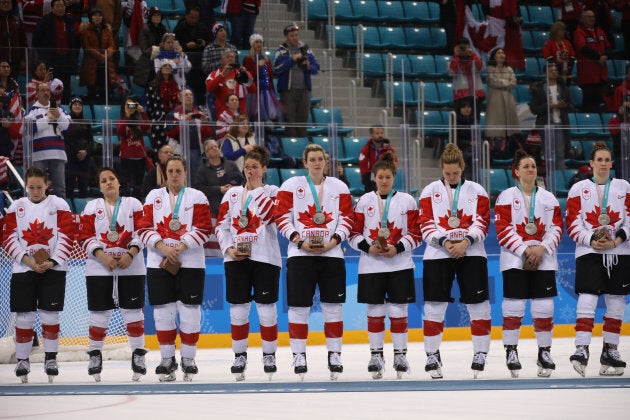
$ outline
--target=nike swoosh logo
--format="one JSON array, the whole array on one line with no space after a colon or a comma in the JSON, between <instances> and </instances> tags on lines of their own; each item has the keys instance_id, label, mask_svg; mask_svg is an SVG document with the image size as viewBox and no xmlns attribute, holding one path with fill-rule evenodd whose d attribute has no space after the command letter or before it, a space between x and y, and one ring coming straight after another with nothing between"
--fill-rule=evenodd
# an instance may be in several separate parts
<instances>
[{"instance_id":1,"label":"nike swoosh logo","mask_svg":"<svg viewBox=\"0 0 630 420\"><path fill-rule=\"evenodd\" d=\"M140 297L133 297L132 296L131 301L134 301L138 299Z\"/></svg>"},{"instance_id":2,"label":"nike swoosh logo","mask_svg":"<svg viewBox=\"0 0 630 420\"><path fill-rule=\"evenodd\" d=\"M546 287L547 292L548 291L553 289L553 287Z\"/></svg>"},{"instance_id":3,"label":"nike swoosh logo","mask_svg":"<svg viewBox=\"0 0 630 420\"><path fill-rule=\"evenodd\" d=\"M199 296L198 295L198 294L194 295L191 295L190 298L193 299Z\"/></svg>"},{"instance_id":4,"label":"nike swoosh logo","mask_svg":"<svg viewBox=\"0 0 630 420\"><path fill-rule=\"evenodd\" d=\"M59 304L59 302L53 302L52 301L51 306L55 306Z\"/></svg>"},{"instance_id":5,"label":"nike swoosh logo","mask_svg":"<svg viewBox=\"0 0 630 420\"><path fill-rule=\"evenodd\" d=\"M49 216L50 214L51 216L56 214L58 212L54 211L49 212Z\"/></svg>"},{"instance_id":6,"label":"nike swoosh logo","mask_svg":"<svg viewBox=\"0 0 630 420\"><path fill-rule=\"evenodd\" d=\"M345 293L340 293L336 295L338 295L338 297L341 297L345 295Z\"/></svg>"},{"instance_id":7,"label":"nike swoosh logo","mask_svg":"<svg viewBox=\"0 0 630 420\"><path fill-rule=\"evenodd\" d=\"M270 293L269 291L264 291L260 294L265 295L266 295Z\"/></svg>"},{"instance_id":8,"label":"nike swoosh logo","mask_svg":"<svg viewBox=\"0 0 630 420\"><path fill-rule=\"evenodd\" d=\"M630 283L628 284L623 284L622 287L624 287L624 288L630 285Z\"/></svg>"},{"instance_id":9,"label":"nike swoosh logo","mask_svg":"<svg viewBox=\"0 0 630 420\"><path fill-rule=\"evenodd\" d=\"M478 289L477 294L480 294L484 292L486 290L479 290Z\"/></svg>"},{"instance_id":10,"label":"nike swoosh logo","mask_svg":"<svg viewBox=\"0 0 630 420\"><path fill-rule=\"evenodd\" d=\"M191 206L189 207L185 207L185 211L189 211L195 206Z\"/></svg>"}]
</instances>

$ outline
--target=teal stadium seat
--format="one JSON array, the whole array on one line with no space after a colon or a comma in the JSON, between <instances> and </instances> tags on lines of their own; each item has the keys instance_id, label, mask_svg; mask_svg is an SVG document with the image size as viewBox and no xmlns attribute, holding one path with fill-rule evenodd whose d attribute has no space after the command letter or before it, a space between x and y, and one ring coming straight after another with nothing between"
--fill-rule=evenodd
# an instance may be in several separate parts
<instances>
[{"instance_id":1,"label":"teal stadium seat","mask_svg":"<svg viewBox=\"0 0 630 420\"><path fill-rule=\"evenodd\" d=\"M348 163L357 164L359 163L359 156L362 149L369 139L367 138L362 138L344 137L343 140L344 154L345 158Z\"/></svg>"},{"instance_id":2,"label":"teal stadium seat","mask_svg":"<svg viewBox=\"0 0 630 420\"><path fill-rule=\"evenodd\" d=\"M361 181L361 176L359 167L350 167L348 168L344 168L344 174L349 183L349 190L353 196L359 196L363 195L364 191L364 187Z\"/></svg>"},{"instance_id":3,"label":"teal stadium seat","mask_svg":"<svg viewBox=\"0 0 630 420\"><path fill-rule=\"evenodd\" d=\"M265 176L265 183L271 185L279 186L281 185L280 178L278 171L276 168L267 168Z\"/></svg>"},{"instance_id":4,"label":"teal stadium seat","mask_svg":"<svg viewBox=\"0 0 630 420\"><path fill-rule=\"evenodd\" d=\"M304 150L309 143L308 138L304 137L281 137L281 143L284 153L289 156L299 161L302 159L303 153Z\"/></svg>"},{"instance_id":5,"label":"teal stadium seat","mask_svg":"<svg viewBox=\"0 0 630 420\"><path fill-rule=\"evenodd\" d=\"M280 178L281 182L283 183L290 178L294 176L306 176L309 172L305 169L291 169L281 168L280 170L279 168Z\"/></svg>"},{"instance_id":6,"label":"teal stadium seat","mask_svg":"<svg viewBox=\"0 0 630 420\"><path fill-rule=\"evenodd\" d=\"M402 27L378 27L378 29L380 40L380 44L382 48L397 49L407 49L406 38Z\"/></svg>"},{"instance_id":7,"label":"teal stadium seat","mask_svg":"<svg viewBox=\"0 0 630 420\"><path fill-rule=\"evenodd\" d=\"M436 72L435 60L432 55L409 55L410 69L407 76L417 78L424 79L428 77L432 77Z\"/></svg>"},{"instance_id":8,"label":"teal stadium seat","mask_svg":"<svg viewBox=\"0 0 630 420\"><path fill-rule=\"evenodd\" d=\"M308 20L315 20L319 21L328 19L328 8L326 0L307 0L308 14Z\"/></svg>"},{"instance_id":9,"label":"teal stadium seat","mask_svg":"<svg viewBox=\"0 0 630 420\"><path fill-rule=\"evenodd\" d=\"M406 16L404 9L403 4L407 2L395 1L378 1L377 3L379 11L378 15L381 21L391 23L404 22L408 22L414 19L410 16Z\"/></svg>"}]
</instances>

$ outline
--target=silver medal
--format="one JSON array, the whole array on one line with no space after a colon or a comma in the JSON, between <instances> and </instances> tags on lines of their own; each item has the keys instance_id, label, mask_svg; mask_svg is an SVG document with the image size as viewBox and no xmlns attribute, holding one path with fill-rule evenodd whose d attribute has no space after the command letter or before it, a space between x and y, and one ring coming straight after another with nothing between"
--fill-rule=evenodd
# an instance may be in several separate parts
<instances>
[{"instance_id":1,"label":"silver medal","mask_svg":"<svg viewBox=\"0 0 630 420\"><path fill-rule=\"evenodd\" d=\"M172 231L176 231L180 229L182 225L180 221L177 219L172 219L169 223L169 227Z\"/></svg>"},{"instance_id":2,"label":"silver medal","mask_svg":"<svg viewBox=\"0 0 630 420\"><path fill-rule=\"evenodd\" d=\"M525 230L528 235L532 235L536 233L537 232L537 228L535 224L533 223L527 223L525 226Z\"/></svg>"},{"instance_id":3,"label":"silver medal","mask_svg":"<svg viewBox=\"0 0 630 420\"><path fill-rule=\"evenodd\" d=\"M325 222L325 218L324 214L320 212L316 212L313 217L313 219L314 223L318 224L322 224Z\"/></svg>"},{"instance_id":4,"label":"silver medal","mask_svg":"<svg viewBox=\"0 0 630 420\"><path fill-rule=\"evenodd\" d=\"M452 216L448 218L448 226L452 228L458 228L460 225L460 220L458 217Z\"/></svg>"},{"instance_id":5,"label":"silver medal","mask_svg":"<svg viewBox=\"0 0 630 420\"><path fill-rule=\"evenodd\" d=\"M249 225L248 224L249 221L247 216L240 216L238 220L238 226L241 228L245 228Z\"/></svg>"},{"instance_id":6,"label":"silver medal","mask_svg":"<svg viewBox=\"0 0 630 420\"><path fill-rule=\"evenodd\" d=\"M119 239L119 234L115 231L108 231L107 234L107 240L113 243L117 242Z\"/></svg>"},{"instance_id":7,"label":"silver medal","mask_svg":"<svg viewBox=\"0 0 630 420\"><path fill-rule=\"evenodd\" d=\"M378 237L387 239L390 235L390 230L387 228L383 227L378 230Z\"/></svg>"},{"instance_id":8,"label":"silver medal","mask_svg":"<svg viewBox=\"0 0 630 420\"><path fill-rule=\"evenodd\" d=\"M600 214L598 217L598 222L603 226L609 225L611 220L609 216L606 214Z\"/></svg>"}]
</instances>

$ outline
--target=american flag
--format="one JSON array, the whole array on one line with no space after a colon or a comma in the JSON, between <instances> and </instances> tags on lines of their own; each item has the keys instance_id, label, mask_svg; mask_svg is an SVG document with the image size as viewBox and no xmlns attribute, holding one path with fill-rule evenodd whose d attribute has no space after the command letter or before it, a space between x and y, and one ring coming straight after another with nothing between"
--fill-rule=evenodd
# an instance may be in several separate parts
<instances>
[{"instance_id":1,"label":"american flag","mask_svg":"<svg viewBox=\"0 0 630 420\"><path fill-rule=\"evenodd\" d=\"M8 157L2 156L0 156L0 184L4 184L4 183L8 182L7 169L8 171L7 165Z\"/></svg>"}]
</instances>

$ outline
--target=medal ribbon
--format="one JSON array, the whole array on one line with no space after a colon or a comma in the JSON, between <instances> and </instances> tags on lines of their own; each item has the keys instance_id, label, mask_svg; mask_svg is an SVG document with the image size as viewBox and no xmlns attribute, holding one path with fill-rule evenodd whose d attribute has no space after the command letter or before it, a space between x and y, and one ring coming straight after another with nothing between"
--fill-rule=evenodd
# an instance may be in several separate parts
<instances>
[{"instance_id":1,"label":"medal ribbon","mask_svg":"<svg viewBox=\"0 0 630 420\"><path fill-rule=\"evenodd\" d=\"M121 198L119 196L114 207L113 215L111 216L110 223L110 231L116 231L116 228L115 230L118 215L121 202ZM106 201L104 199L108 215L109 213L109 206L108 206Z\"/></svg>"},{"instance_id":2,"label":"medal ribbon","mask_svg":"<svg viewBox=\"0 0 630 420\"><path fill-rule=\"evenodd\" d=\"M462 185L461 181L459 182L455 191L454 198L453 195L452 190L449 183L445 180L445 182L447 189L448 195L451 202L451 217L457 217L457 213L458 203L460 193L461 185Z\"/></svg>"},{"instance_id":3,"label":"medal ribbon","mask_svg":"<svg viewBox=\"0 0 630 420\"><path fill-rule=\"evenodd\" d=\"M178 218L178 214L181 203L184 193L185 190L185 186L182 186L177 196L177 198L174 209L173 210L173 215L172 220L177 220ZM172 197L171 200L171 208L172 206L172 200L173 202Z\"/></svg>"},{"instance_id":4,"label":"medal ribbon","mask_svg":"<svg viewBox=\"0 0 630 420\"><path fill-rule=\"evenodd\" d=\"M391 199L393 195L393 188L387 195L386 201L385 203L385 207L383 208L382 200L380 194L376 191L375 190L375 194L377 194L379 206L379 210L380 210L382 216L381 219L381 227L383 228L387 228L387 221L389 209L391 203Z\"/></svg>"},{"instance_id":5,"label":"medal ribbon","mask_svg":"<svg viewBox=\"0 0 630 420\"><path fill-rule=\"evenodd\" d=\"M252 195L251 194L247 194L247 190L245 188L244 191L243 200L247 195L247 198L244 203L242 208L241 215L243 217L245 217L247 214L248 207L252 199Z\"/></svg>"},{"instance_id":6,"label":"medal ribbon","mask_svg":"<svg viewBox=\"0 0 630 420\"><path fill-rule=\"evenodd\" d=\"M611 178L607 179L604 189L603 196L602 195L599 188L595 177L591 178L595 184L598 196L600 203L600 214L602 215L606 215L606 211L609 192L611 182Z\"/></svg>"},{"instance_id":7,"label":"medal ribbon","mask_svg":"<svg viewBox=\"0 0 630 420\"><path fill-rule=\"evenodd\" d=\"M306 177L314 200L314 202L316 209L316 213L321 213L320 198L320 197L317 193L316 188L310 176L307 173ZM322 187L320 191L323 195L323 185L322 183ZM323 183L323 179L322 182Z\"/></svg>"},{"instance_id":8,"label":"medal ribbon","mask_svg":"<svg viewBox=\"0 0 630 420\"><path fill-rule=\"evenodd\" d=\"M529 214L528 223L534 223L535 217L535 204L537 186L533 188L532 193L531 200L528 200L525 194L521 185L519 183L518 187L522 194L524 202L529 208Z\"/></svg>"}]
</instances>

